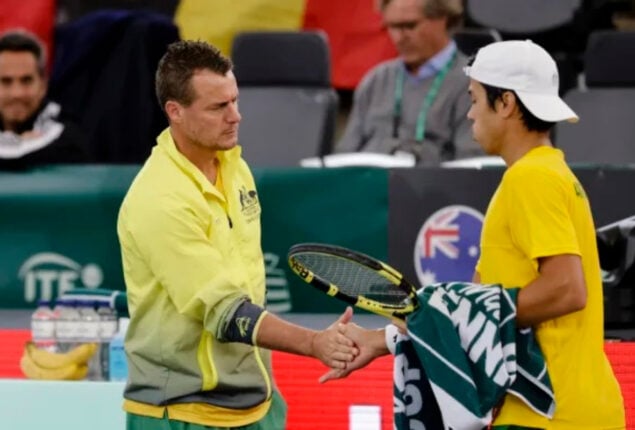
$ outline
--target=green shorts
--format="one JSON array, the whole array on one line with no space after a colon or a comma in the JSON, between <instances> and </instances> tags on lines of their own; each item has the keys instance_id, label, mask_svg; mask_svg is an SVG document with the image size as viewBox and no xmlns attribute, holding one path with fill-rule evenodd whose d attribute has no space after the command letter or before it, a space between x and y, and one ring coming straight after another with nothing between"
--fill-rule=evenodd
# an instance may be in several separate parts
<instances>
[{"instance_id":1,"label":"green shorts","mask_svg":"<svg viewBox=\"0 0 635 430\"><path fill-rule=\"evenodd\" d=\"M262 419L255 423L245 426L226 428L205 426L174 420L170 420L166 417L160 418L147 417L129 413L126 414L126 430L226 430L230 429L235 430L261 430L286 429L286 417L287 407L286 403L280 394L274 390L271 405L268 412Z\"/></svg>"}]
</instances>

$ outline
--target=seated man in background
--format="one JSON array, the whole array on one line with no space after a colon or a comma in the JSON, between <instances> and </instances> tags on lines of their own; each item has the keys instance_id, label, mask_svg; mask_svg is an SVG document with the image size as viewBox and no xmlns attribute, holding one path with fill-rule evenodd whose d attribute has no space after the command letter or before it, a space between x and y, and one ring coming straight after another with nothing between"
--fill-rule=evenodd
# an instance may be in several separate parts
<instances>
[{"instance_id":1,"label":"seated man in background","mask_svg":"<svg viewBox=\"0 0 635 430\"><path fill-rule=\"evenodd\" d=\"M63 119L59 105L46 99L47 86L45 53L41 42L33 35L24 31L10 31L0 36L0 169L18 169L40 164L59 163L71 163L87 161L82 144L82 134L77 126Z\"/></svg>"},{"instance_id":2,"label":"seated man in background","mask_svg":"<svg viewBox=\"0 0 635 430\"><path fill-rule=\"evenodd\" d=\"M461 0L380 0L379 4L386 28L399 53L399 58L379 64L366 75L356 90L352 109L345 132L336 148L336 152L354 152L361 151L390 154L400 151L413 153L419 165L437 165L443 161L482 155L480 148L472 138L466 114L470 106L467 90L468 81L462 71L468 59L458 51L450 32L460 23L463 9Z\"/></svg>"}]
</instances>

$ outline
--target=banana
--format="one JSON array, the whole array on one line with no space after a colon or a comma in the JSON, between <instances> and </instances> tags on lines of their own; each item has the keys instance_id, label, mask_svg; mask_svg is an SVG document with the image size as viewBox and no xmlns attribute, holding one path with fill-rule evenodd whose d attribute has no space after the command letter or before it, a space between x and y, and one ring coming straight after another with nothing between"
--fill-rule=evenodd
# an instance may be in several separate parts
<instances>
[{"instance_id":1,"label":"banana","mask_svg":"<svg viewBox=\"0 0 635 430\"><path fill-rule=\"evenodd\" d=\"M97 344L93 343L86 343L79 345L65 353L56 353L37 348L33 343L28 342L26 346L26 352L37 366L42 368L55 369L66 367L72 364L83 365L87 363L93 355L97 348Z\"/></svg>"},{"instance_id":2,"label":"banana","mask_svg":"<svg viewBox=\"0 0 635 430\"><path fill-rule=\"evenodd\" d=\"M32 358L29 354L27 349L24 351L20 363L20 367L25 376L30 379L47 380L80 380L85 378L88 372L88 366L84 365L80 365L76 363L72 363L66 366L53 369L40 367Z\"/></svg>"}]
</instances>

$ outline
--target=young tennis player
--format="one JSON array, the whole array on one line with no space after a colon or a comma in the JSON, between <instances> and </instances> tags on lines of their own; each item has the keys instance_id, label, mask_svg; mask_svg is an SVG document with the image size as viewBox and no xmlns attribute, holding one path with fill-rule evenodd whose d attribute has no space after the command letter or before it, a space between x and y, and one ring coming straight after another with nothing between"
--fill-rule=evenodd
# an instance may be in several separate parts
<instances>
[{"instance_id":1,"label":"young tennis player","mask_svg":"<svg viewBox=\"0 0 635 430\"><path fill-rule=\"evenodd\" d=\"M473 281L485 284L501 284L506 288L518 287L516 320L519 327L533 327L545 360L555 395L555 411L551 419L539 414L516 396L507 394L494 423L494 429L543 429L556 430L593 429L625 429L624 405L620 389L603 349L603 308L602 285L595 230L589 202L583 188L566 163L564 154L553 146L549 133L556 121L578 121L577 116L558 95L558 73L555 62L545 50L530 41L506 41L489 45L479 50L473 63L464 70L471 80L469 87L472 105L467 117L471 120L474 138L488 154L501 156L507 165L503 178L490 203L485 217L481 239L481 252ZM349 325L342 331L355 339L361 350L355 362L344 371L334 369L323 380L345 375L387 351L384 333L365 331L353 325Z\"/></svg>"}]
</instances>

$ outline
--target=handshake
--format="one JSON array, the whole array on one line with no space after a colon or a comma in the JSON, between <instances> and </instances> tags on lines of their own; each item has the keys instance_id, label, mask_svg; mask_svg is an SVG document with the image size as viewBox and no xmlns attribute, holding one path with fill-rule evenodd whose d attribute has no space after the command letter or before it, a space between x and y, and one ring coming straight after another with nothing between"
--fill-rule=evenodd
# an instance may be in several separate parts
<instances>
[{"instance_id":1,"label":"handshake","mask_svg":"<svg viewBox=\"0 0 635 430\"><path fill-rule=\"evenodd\" d=\"M323 383L330 380L344 378L354 371L363 368L377 358L390 353L386 339L386 329L366 329L356 324L351 322L353 314L352 308L348 307L338 320L326 329L316 334L314 341L314 357L319 359L331 369L319 378L319 382ZM403 321L393 320L393 324L397 326L394 330L406 331Z\"/></svg>"}]
</instances>

